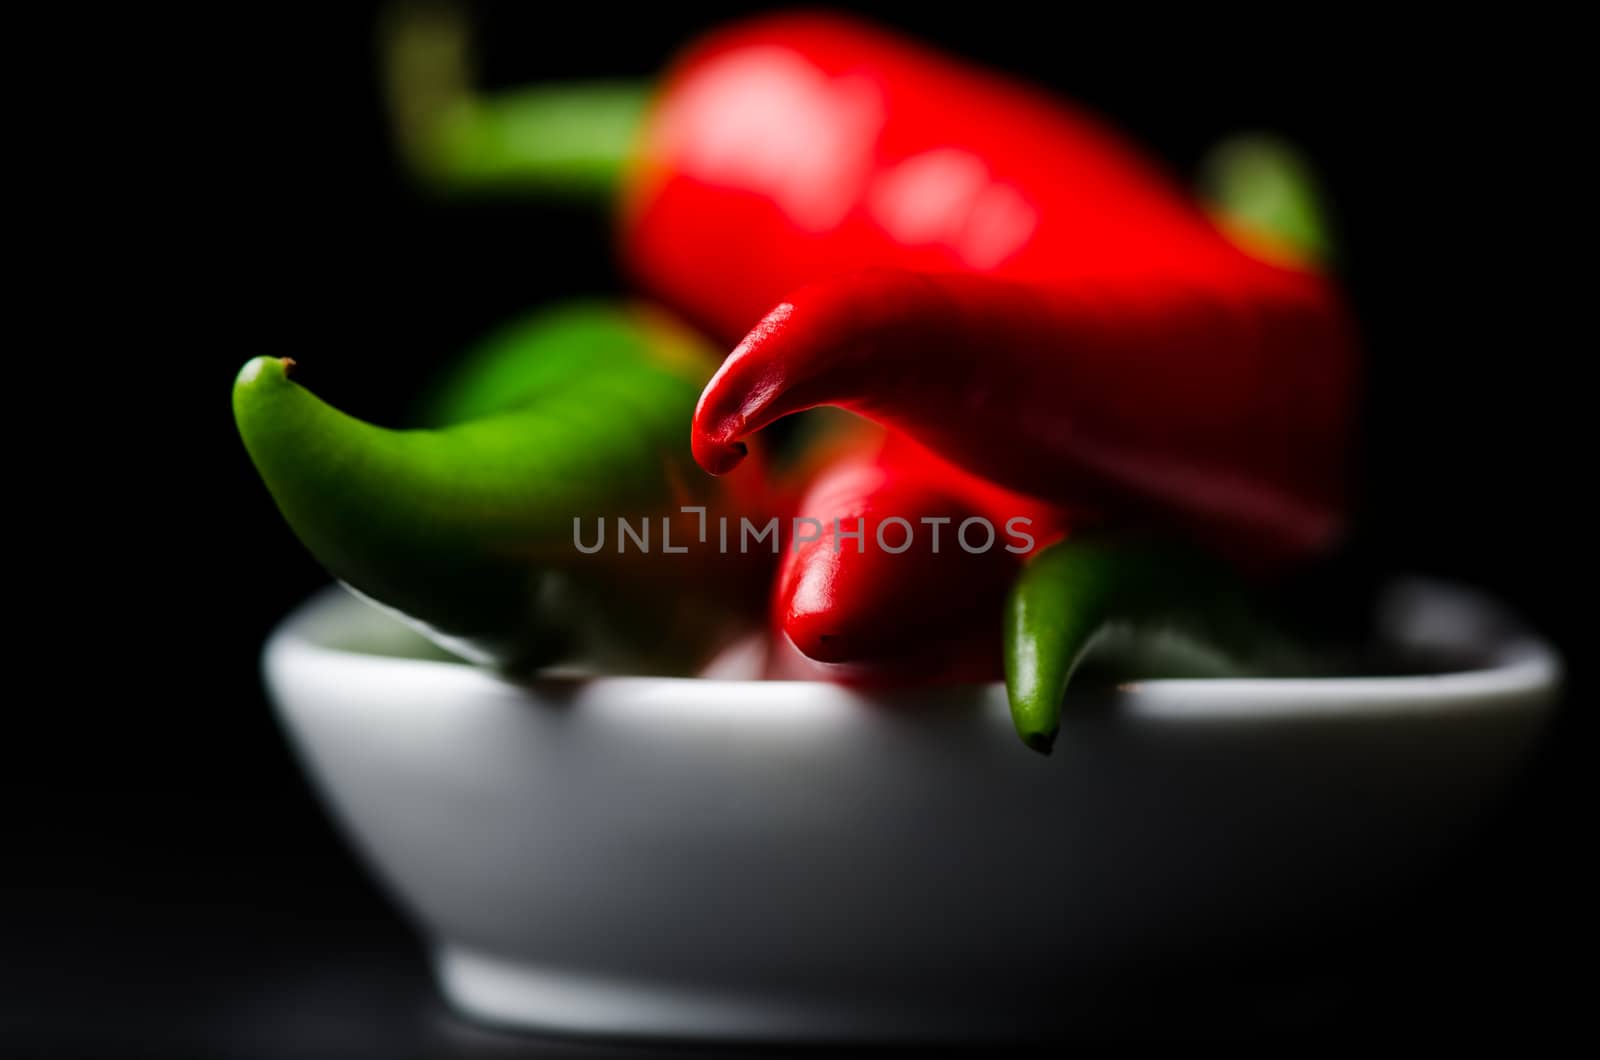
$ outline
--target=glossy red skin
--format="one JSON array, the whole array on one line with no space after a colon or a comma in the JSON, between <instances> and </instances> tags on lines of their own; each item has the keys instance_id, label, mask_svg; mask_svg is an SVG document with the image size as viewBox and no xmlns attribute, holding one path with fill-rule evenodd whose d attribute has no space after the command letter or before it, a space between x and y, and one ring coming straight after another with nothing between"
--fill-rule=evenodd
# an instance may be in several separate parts
<instances>
[{"instance_id":1,"label":"glossy red skin","mask_svg":"<svg viewBox=\"0 0 1600 1060\"><path fill-rule=\"evenodd\" d=\"M743 437L788 413L822 404L845 407L904 433L970 471L1010 488L1072 507L1093 506L1125 522L1178 535L1251 569L1266 572L1324 550L1338 532L1343 514L1343 459L1355 397L1349 341L1339 322L1304 308L1181 285L1117 280L1062 290L968 275L870 272L821 281L791 295L734 351L701 395L691 435L696 458L705 469L724 474L743 458Z\"/></svg>"},{"instance_id":2,"label":"glossy red skin","mask_svg":"<svg viewBox=\"0 0 1600 1060\"><path fill-rule=\"evenodd\" d=\"M1271 566L1318 552L1340 531L1345 507L1345 461L1357 393L1358 355L1346 312L1326 277L1258 260L1237 248L1167 176L1104 127L1061 102L849 19L796 14L753 20L718 33L687 54L667 78L626 188L622 248L629 269L651 292L730 340L756 327L706 392L693 434L698 458L715 473L738 461L737 438L778 414L821 403L842 405L913 435L963 467L1066 504L1093 504L1176 529L1222 551ZM970 400L945 387L941 399L913 408L910 391L952 375L971 382ZM797 336L767 314L786 303L819 323ZM927 275L993 282L946 282L930 299L915 281Z\"/></svg>"},{"instance_id":3,"label":"glossy red skin","mask_svg":"<svg viewBox=\"0 0 1600 1060\"><path fill-rule=\"evenodd\" d=\"M1113 276L1168 277L1233 287L1248 283L1322 286L1317 278L1263 263L1241 252L1166 174L1108 128L1064 102L862 23L836 16L797 14L753 19L715 33L688 52L665 77L624 190L622 252L631 271L655 294L730 340L742 335L792 290L821 277L864 267L971 272L1057 286Z\"/></svg>"},{"instance_id":4,"label":"glossy red skin","mask_svg":"<svg viewBox=\"0 0 1600 1060\"><path fill-rule=\"evenodd\" d=\"M1027 556L1063 537L1069 523L1065 512L1013 493L964 472L912 443L893 438L885 445L869 445L838 460L818 476L798 506L797 516L815 518L824 527L818 538L795 547L786 541L772 600L774 626L804 657L829 665L820 676L860 683L995 679L1001 674L1001 611L1006 593ZM961 549L958 534L963 519L984 516L996 530L992 546L974 554ZM911 524L910 546L898 554L878 547L878 527L893 516ZM884 541L891 549L906 545L906 527L893 523L883 528ZM938 552L934 551L934 528L921 522L923 516L951 519L938 527ZM863 542L835 537L835 518L844 532L864 531ZM969 530L968 544L978 549L985 540L981 526Z\"/></svg>"}]
</instances>

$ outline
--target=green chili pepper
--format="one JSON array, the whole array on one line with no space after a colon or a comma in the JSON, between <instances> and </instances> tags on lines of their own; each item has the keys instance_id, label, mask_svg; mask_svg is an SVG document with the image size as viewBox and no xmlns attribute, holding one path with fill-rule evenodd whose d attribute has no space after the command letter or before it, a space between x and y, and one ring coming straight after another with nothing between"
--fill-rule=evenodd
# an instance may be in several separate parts
<instances>
[{"instance_id":1,"label":"green chili pepper","mask_svg":"<svg viewBox=\"0 0 1600 1060\"><path fill-rule=\"evenodd\" d=\"M1216 676L1272 672L1305 668L1309 663L1285 635L1266 624L1236 578L1213 561L1177 549L1147 543L1068 538L1039 552L1024 569L1006 600L1004 658L1008 696L1017 733L1030 748L1049 754L1058 733L1062 700L1074 672L1101 636L1126 625L1142 634L1122 666L1144 676Z\"/></svg>"},{"instance_id":2,"label":"green chili pepper","mask_svg":"<svg viewBox=\"0 0 1600 1060\"><path fill-rule=\"evenodd\" d=\"M679 592L644 595L629 609L602 605L623 584L693 581L691 564L677 556L579 552L573 520L653 519L684 504L704 503L715 486L693 469L683 428L716 358L660 314L587 305L539 317L494 339L475 355L435 408L436 429L389 431L338 412L289 378L290 360L261 357L248 362L236 380L232 404L243 441L282 513L306 546L331 573L360 594L415 621L441 643L468 658L520 670L576 650L594 656L605 637L645 653L671 644L684 623L669 624L664 609L693 601Z\"/></svg>"}]
</instances>

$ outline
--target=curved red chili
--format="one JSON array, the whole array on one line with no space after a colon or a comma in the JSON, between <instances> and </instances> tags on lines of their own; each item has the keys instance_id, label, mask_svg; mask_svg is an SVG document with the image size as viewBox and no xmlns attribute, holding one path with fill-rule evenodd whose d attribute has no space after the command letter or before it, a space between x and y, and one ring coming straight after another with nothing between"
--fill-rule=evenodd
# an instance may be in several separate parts
<instances>
[{"instance_id":1,"label":"curved red chili","mask_svg":"<svg viewBox=\"0 0 1600 1060\"><path fill-rule=\"evenodd\" d=\"M972 275L867 271L803 287L768 315L729 357L701 395L691 437L697 462L714 473L728 472L743 455L740 439L782 416L817 405L840 405L899 430L971 471L1032 495L1172 524L1237 560L1261 567L1315 552L1338 530L1343 511L1344 453L1354 411L1355 361L1346 325L1314 293L1274 295L1127 279L1053 288Z\"/></svg>"},{"instance_id":2,"label":"curved red chili","mask_svg":"<svg viewBox=\"0 0 1600 1060\"><path fill-rule=\"evenodd\" d=\"M837 666L826 675L845 680L986 680L1000 674L999 628L1003 601L1024 561L1035 551L1060 539L1069 525L1066 511L1018 495L962 471L919 446L892 435L884 442L870 441L838 459L817 476L796 509L791 541L787 543L773 593L774 628L808 658Z\"/></svg>"}]
</instances>

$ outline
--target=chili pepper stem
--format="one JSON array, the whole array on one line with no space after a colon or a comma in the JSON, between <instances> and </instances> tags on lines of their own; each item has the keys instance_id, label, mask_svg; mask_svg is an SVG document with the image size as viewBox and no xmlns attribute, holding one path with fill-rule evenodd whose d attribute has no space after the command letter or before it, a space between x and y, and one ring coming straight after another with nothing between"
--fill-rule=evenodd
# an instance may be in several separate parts
<instances>
[{"instance_id":1,"label":"chili pepper stem","mask_svg":"<svg viewBox=\"0 0 1600 1060\"><path fill-rule=\"evenodd\" d=\"M402 3L389 12L379 27L386 95L399 146L415 173L438 190L453 193L519 192L570 196L609 202L630 156L649 101L650 87L644 82L606 81L527 87L487 96L475 88L468 22L454 7L425 7Z\"/></svg>"},{"instance_id":2,"label":"chili pepper stem","mask_svg":"<svg viewBox=\"0 0 1600 1060\"><path fill-rule=\"evenodd\" d=\"M1255 255L1294 265L1325 266L1333 262L1336 252L1333 228L1314 169L1304 156L1289 143L1271 135L1258 133L1235 135L1214 146L1201 163L1199 183L1215 219L1239 245Z\"/></svg>"}]
</instances>

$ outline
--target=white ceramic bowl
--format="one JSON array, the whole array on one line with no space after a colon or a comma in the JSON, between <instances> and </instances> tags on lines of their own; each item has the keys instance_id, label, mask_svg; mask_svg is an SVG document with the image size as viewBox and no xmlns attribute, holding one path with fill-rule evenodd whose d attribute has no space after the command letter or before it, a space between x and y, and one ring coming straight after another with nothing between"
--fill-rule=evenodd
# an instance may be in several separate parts
<instances>
[{"instance_id":1,"label":"white ceramic bowl","mask_svg":"<svg viewBox=\"0 0 1600 1060\"><path fill-rule=\"evenodd\" d=\"M335 590L288 617L265 649L269 688L310 773L350 838L430 941L443 993L463 1012L504 1025L615 1036L768 1039L897 1038L1018 1032L1050 1014L1062 978L1112 973L1146 959L1219 948L1264 929L1279 934L1421 867L1470 821L1527 753L1560 677L1553 653L1472 593L1417 581L1394 586L1383 610L1384 636L1399 644L1468 652L1482 668L1433 676L1282 680L1172 680L1137 683L1071 705L1053 757L1033 755L1015 739L999 685L919 694L917 703L877 703L826 683L634 677L544 679L524 688L430 654L407 628Z\"/></svg>"}]
</instances>

